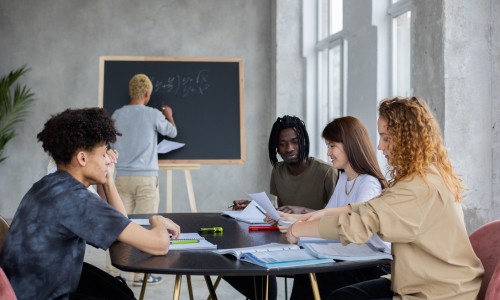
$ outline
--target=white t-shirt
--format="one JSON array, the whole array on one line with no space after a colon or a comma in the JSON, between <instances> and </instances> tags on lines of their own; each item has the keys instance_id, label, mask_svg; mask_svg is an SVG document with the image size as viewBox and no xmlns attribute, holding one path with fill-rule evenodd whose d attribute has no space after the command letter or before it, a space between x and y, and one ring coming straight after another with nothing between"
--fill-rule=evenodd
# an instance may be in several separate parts
<instances>
[{"instance_id":1,"label":"white t-shirt","mask_svg":"<svg viewBox=\"0 0 500 300\"><path fill-rule=\"evenodd\" d=\"M350 203L363 202L367 201L377 196L381 193L381 186L379 180L371 175L363 174L359 175L356 181L347 181L347 175L344 171L340 176L336 186L334 192L325 208L333 208L345 206ZM391 252L391 243L382 241L379 236L376 234L370 238L368 242L378 248L384 249L384 252L389 253ZM347 191L349 195L346 194L346 182L347 184Z\"/></svg>"}]
</instances>

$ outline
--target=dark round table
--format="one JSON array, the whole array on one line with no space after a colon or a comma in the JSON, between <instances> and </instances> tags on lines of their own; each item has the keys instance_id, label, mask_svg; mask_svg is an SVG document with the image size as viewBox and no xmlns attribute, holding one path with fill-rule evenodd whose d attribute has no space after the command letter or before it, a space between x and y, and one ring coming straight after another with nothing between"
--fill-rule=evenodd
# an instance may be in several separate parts
<instances>
[{"instance_id":1,"label":"dark round table","mask_svg":"<svg viewBox=\"0 0 500 300\"><path fill-rule=\"evenodd\" d=\"M230 255L222 255L215 253L211 250L173 250L162 256L153 256L126 244L116 241L110 248L111 263L120 270L139 273L176 274L179 278L179 290L181 275L204 275L213 300L217 299L209 275L230 276L254 276L277 275L309 274L356 269L386 264L391 260L381 260L338 262L304 266L267 269L253 264L240 261ZM217 245L218 249L238 248L255 246L272 243L288 243L285 235L276 230L249 231L248 226L252 224L243 223L217 213L173 213L160 215L169 218L181 227L181 232L186 233L198 232L199 227L223 227L223 233L200 233L206 240ZM131 218L148 219L152 214L129 215Z\"/></svg>"}]
</instances>

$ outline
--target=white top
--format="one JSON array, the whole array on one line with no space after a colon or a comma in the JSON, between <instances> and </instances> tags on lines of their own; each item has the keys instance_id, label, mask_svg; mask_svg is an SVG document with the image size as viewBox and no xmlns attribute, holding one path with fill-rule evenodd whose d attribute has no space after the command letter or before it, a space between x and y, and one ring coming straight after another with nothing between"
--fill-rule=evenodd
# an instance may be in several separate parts
<instances>
[{"instance_id":1,"label":"white top","mask_svg":"<svg viewBox=\"0 0 500 300\"><path fill-rule=\"evenodd\" d=\"M381 194L381 185L378 179L370 175L364 174L360 174L356 180L347 181L347 173L342 172L335 188L334 192L325 208L332 208L345 206L350 203L363 202L367 201ZM382 241L378 235L373 235L368 242L378 248L384 249L384 252L389 253L391 252L391 243ZM349 195L346 194L346 182L347 184L347 191Z\"/></svg>"}]
</instances>

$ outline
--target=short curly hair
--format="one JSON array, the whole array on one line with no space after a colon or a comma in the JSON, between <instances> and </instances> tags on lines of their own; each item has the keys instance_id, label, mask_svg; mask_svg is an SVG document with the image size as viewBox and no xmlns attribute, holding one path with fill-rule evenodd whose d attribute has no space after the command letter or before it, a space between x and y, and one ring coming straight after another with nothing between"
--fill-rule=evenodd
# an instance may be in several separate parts
<instances>
[{"instance_id":1,"label":"short curly hair","mask_svg":"<svg viewBox=\"0 0 500 300\"><path fill-rule=\"evenodd\" d=\"M137 74L130 80L129 85L129 91L131 98L139 98L143 96L147 91L151 92L153 88L152 84L150 80L146 75L142 74Z\"/></svg>"},{"instance_id":2,"label":"short curly hair","mask_svg":"<svg viewBox=\"0 0 500 300\"><path fill-rule=\"evenodd\" d=\"M94 107L93 108L75 109L68 109L51 117L44 125L44 128L37 136L38 141L42 143L44 151L51 155L57 164L65 165L69 163L76 152L82 150L92 152L95 147L105 143L107 144L116 142L116 135L121 136L114 125L114 121L109 116L106 110L102 108Z\"/></svg>"}]
</instances>

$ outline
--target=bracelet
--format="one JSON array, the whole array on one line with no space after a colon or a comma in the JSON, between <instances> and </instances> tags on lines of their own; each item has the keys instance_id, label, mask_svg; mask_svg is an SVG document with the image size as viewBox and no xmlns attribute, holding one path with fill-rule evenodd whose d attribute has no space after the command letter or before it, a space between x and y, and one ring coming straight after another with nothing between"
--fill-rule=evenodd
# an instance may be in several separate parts
<instances>
[{"instance_id":1,"label":"bracelet","mask_svg":"<svg viewBox=\"0 0 500 300\"><path fill-rule=\"evenodd\" d=\"M292 231L292 228L295 223L293 223L290 227L290 234L295 238L299 238L295 236Z\"/></svg>"}]
</instances>

